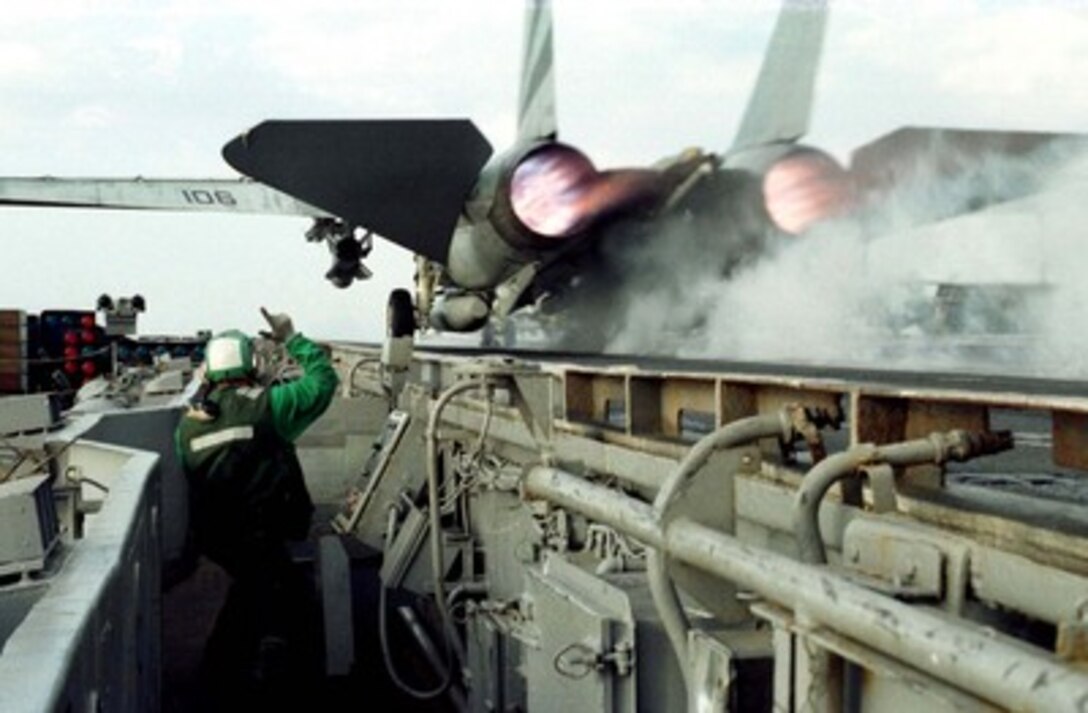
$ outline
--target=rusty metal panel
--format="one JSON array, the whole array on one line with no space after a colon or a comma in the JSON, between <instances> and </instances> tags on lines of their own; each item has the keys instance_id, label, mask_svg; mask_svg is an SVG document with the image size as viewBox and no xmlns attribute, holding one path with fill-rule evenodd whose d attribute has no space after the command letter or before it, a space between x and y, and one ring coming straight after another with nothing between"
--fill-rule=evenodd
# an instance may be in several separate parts
<instances>
[{"instance_id":1,"label":"rusty metal panel","mask_svg":"<svg viewBox=\"0 0 1088 713\"><path fill-rule=\"evenodd\" d=\"M934 432L958 429L974 432L989 431L989 406L985 404L965 403L942 401L911 400L909 404L904 439L923 438ZM924 488L938 488L944 485L944 470L936 465L918 465L906 469L901 479L902 484Z\"/></svg>"},{"instance_id":2,"label":"rusty metal panel","mask_svg":"<svg viewBox=\"0 0 1088 713\"><path fill-rule=\"evenodd\" d=\"M709 425L716 425L717 412L715 396L716 386L714 380L675 378L663 382L661 390L661 419L664 434L671 437L679 437L683 435L682 421L684 413L698 413L707 414Z\"/></svg>"},{"instance_id":3,"label":"rusty metal panel","mask_svg":"<svg viewBox=\"0 0 1088 713\"><path fill-rule=\"evenodd\" d=\"M668 434L668 429L663 419L662 398L662 388L663 380L659 378L634 376L628 380L627 419L629 433L640 435L658 435L664 433Z\"/></svg>"},{"instance_id":4,"label":"rusty metal panel","mask_svg":"<svg viewBox=\"0 0 1088 713\"><path fill-rule=\"evenodd\" d=\"M563 379L564 391L565 416L567 420L574 422L585 422L593 420L592 381L592 375L573 372L566 372Z\"/></svg>"},{"instance_id":5,"label":"rusty metal panel","mask_svg":"<svg viewBox=\"0 0 1088 713\"><path fill-rule=\"evenodd\" d=\"M938 400L911 399L903 397L876 396L858 393L854 399L854 407L851 416L852 442L882 444L924 437L934 432L958 429L973 431L989 431L989 405L984 403L966 403Z\"/></svg>"},{"instance_id":6,"label":"rusty metal panel","mask_svg":"<svg viewBox=\"0 0 1088 713\"><path fill-rule=\"evenodd\" d=\"M1088 470L1088 415L1081 413L1058 411L1054 411L1052 415L1052 438L1053 458L1055 465L1082 470Z\"/></svg>"},{"instance_id":7,"label":"rusty metal panel","mask_svg":"<svg viewBox=\"0 0 1088 713\"><path fill-rule=\"evenodd\" d=\"M934 432L956 429L984 431L989 429L989 406L984 404L874 396L859 394L855 398L855 405L852 423L857 443L865 442L878 444L889 443L924 437Z\"/></svg>"},{"instance_id":8,"label":"rusty metal panel","mask_svg":"<svg viewBox=\"0 0 1088 713\"><path fill-rule=\"evenodd\" d=\"M1081 621L1064 622L1058 626L1058 630L1056 646L1056 652L1058 656L1065 660L1081 664L1088 663L1088 623Z\"/></svg>"},{"instance_id":9,"label":"rusty metal panel","mask_svg":"<svg viewBox=\"0 0 1088 713\"><path fill-rule=\"evenodd\" d=\"M852 444L867 443L878 444L902 441L906 428L908 405L907 399L873 396L857 393L852 400L852 412L849 416Z\"/></svg>"},{"instance_id":10,"label":"rusty metal panel","mask_svg":"<svg viewBox=\"0 0 1088 713\"><path fill-rule=\"evenodd\" d=\"M22 392L27 390L27 338L25 313L17 310L0 310L0 393L9 392Z\"/></svg>"},{"instance_id":11,"label":"rusty metal panel","mask_svg":"<svg viewBox=\"0 0 1088 713\"><path fill-rule=\"evenodd\" d=\"M941 401L911 400L909 406L904 438L908 440L927 436L932 432L960 429L975 432L989 431L989 406L985 404L975 404Z\"/></svg>"},{"instance_id":12,"label":"rusty metal panel","mask_svg":"<svg viewBox=\"0 0 1088 713\"><path fill-rule=\"evenodd\" d=\"M967 403L939 400L914 399L902 397L874 396L855 392L850 415L851 443L865 443L884 444L925 437L932 433L957 429L980 432L989 430L989 405L985 403ZM900 484L926 488L940 487L943 483L943 470L934 465L922 465L906 468L900 480Z\"/></svg>"},{"instance_id":13,"label":"rusty metal panel","mask_svg":"<svg viewBox=\"0 0 1088 713\"><path fill-rule=\"evenodd\" d=\"M907 388L858 382L853 384L854 389L870 398L949 402L1015 409L1058 410L1080 413L1088 413L1088 399L1078 394L1033 393L1007 390L986 390L981 388L974 390L965 390L961 388L928 387L920 383Z\"/></svg>"},{"instance_id":14,"label":"rusty metal panel","mask_svg":"<svg viewBox=\"0 0 1088 713\"><path fill-rule=\"evenodd\" d=\"M607 424L609 405L625 404L625 380L623 376L567 371L564 375L564 390L567 420L584 423Z\"/></svg>"},{"instance_id":15,"label":"rusty metal panel","mask_svg":"<svg viewBox=\"0 0 1088 713\"><path fill-rule=\"evenodd\" d=\"M753 415L757 413L756 389L752 385L743 383L723 380L718 382L719 393L718 398L719 409L718 426L724 425L733 421Z\"/></svg>"},{"instance_id":16,"label":"rusty metal panel","mask_svg":"<svg viewBox=\"0 0 1088 713\"><path fill-rule=\"evenodd\" d=\"M657 436L673 439L684 435L684 414L704 414L708 425L712 428L717 423L716 384L714 380L683 377L657 377L633 376L629 379L628 394L630 433L638 435Z\"/></svg>"}]
</instances>

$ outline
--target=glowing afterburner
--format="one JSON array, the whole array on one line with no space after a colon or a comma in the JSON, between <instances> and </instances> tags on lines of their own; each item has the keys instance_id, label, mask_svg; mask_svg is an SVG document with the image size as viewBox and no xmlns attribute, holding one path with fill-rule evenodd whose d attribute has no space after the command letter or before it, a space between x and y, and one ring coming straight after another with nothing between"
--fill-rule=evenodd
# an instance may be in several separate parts
<instances>
[{"instance_id":1,"label":"glowing afterburner","mask_svg":"<svg viewBox=\"0 0 1088 713\"><path fill-rule=\"evenodd\" d=\"M549 239L565 239L579 234L601 219L620 211L656 200L662 192L660 173L651 170L627 169L599 172L585 155L571 147L560 144L549 144L527 155L515 168L510 181L510 201L516 216L523 225L538 236Z\"/></svg>"},{"instance_id":2,"label":"glowing afterburner","mask_svg":"<svg viewBox=\"0 0 1088 713\"><path fill-rule=\"evenodd\" d=\"M792 153L777 161L768 169L763 178L763 192L767 213L778 228L790 234L800 234L817 222L842 214L852 204L853 188L849 174L833 159L822 152L808 149Z\"/></svg>"}]
</instances>

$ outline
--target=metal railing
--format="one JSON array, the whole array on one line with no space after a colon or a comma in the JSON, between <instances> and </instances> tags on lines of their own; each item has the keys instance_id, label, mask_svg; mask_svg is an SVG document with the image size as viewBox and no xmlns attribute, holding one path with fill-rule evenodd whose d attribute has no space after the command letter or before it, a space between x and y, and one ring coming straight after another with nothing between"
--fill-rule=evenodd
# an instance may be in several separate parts
<instances>
[{"instance_id":1,"label":"metal railing","mask_svg":"<svg viewBox=\"0 0 1088 713\"><path fill-rule=\"evenodd\" d=\"M10 713L56 710L157 710L160 705L160 656L159 455L80 439L69 450L68 467L79 467L84 475L109 489L100 509L86 518L82 537L72 543L62 567L48 583L48 588L8 639L0 655L0 710Z\"/></svg>"}]
</instances>

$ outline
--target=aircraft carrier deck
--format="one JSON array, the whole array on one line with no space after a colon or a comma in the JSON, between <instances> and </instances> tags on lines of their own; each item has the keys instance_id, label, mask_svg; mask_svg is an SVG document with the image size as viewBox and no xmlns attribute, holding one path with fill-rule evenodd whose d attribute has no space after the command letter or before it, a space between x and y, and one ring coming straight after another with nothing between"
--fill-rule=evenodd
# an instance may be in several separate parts
<instances>
[{"instance_id":1,"label":"aircraft carrier deck","mask_svg":"<svg viewBox=\"0 0 1088 713\"><path fill-rule=\"evenodd\" d=\"M304 707L375 704L413 710L679 710L694 700L696 710L1080 710L1088 699L1084 621L1088 591L1087 384L1076 380L514 351L503 353L391 343L383 346L331 344L341 381L339 399L298 444L317 510L311 538L295 547L296 563L311 584L306 655L295 672ZM173 426L191 390L191 361L178 359L85 390L70 409L59 414L45 394L0 399L5 450L0 505L26 519L3 517L0 598L0 710L203 710L235 704L206 679L200 663L229 579L212 564L182 567L187 500L172 446Z\"/></svg>"}]
</instances>

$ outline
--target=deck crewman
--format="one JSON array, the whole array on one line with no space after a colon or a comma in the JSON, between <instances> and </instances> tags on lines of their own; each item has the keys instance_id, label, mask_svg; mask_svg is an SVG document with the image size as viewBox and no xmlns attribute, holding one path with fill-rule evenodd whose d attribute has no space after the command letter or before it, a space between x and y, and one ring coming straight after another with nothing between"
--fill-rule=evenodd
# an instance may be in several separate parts
<instances>
[{"instance_id":1,"label":"deck crewman","mask_svg":"<svg viewBox=\"0 0 1088 713\"><path fill-rule=\"evenodd\" d=\"M206 346L204 380L187 413L181 419L174 437L190 488L190 530L197 551L219 565L231 576L232 585L205 652L205 668L214 670L218 683L266 692L279 688L299 645L298 622L304 618L305 591L301 577L292 566L287 542L307 537L313 508L293 442L329 407L339 380L324 349L295 330L287 314L271 314L262 307L261 311L271 328L269 336L282 344L304 372L299 379L262 388L257 381L252 339L236 329L216 335Z\"/></svg>"}]
</instances>

